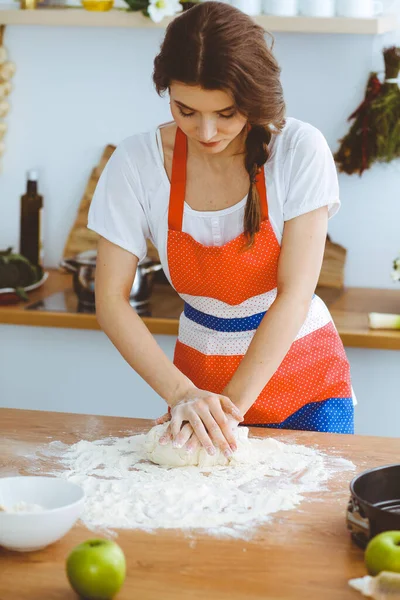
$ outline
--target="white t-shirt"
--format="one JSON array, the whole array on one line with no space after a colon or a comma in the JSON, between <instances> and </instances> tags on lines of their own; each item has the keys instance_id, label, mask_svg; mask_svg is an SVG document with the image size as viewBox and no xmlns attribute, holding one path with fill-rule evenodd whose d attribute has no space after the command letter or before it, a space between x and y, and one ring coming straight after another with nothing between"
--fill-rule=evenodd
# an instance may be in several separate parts
<instances>
[{"instance_id":1,"label":"white t-shirt","mask_svg":"<svg viewBox=\"0 0 400 600\"><path fill-rule=\"evenodd\" d=\"M152 131L131 136L120 143L112 155L101 176L95 191L89 212L88 227L110 241L135 255L141 260L147 255L146 238L150 239L157 249L167 277L169 277L166 253L170 184L164 166L160 134L158 128ZM282 238L284 222L323 206L329 206L329 218L336 214L340 206L337 174L332 154L322 133L312 125L289 117L282 133L272 138L270 146L271 154L265 166L265 173L270 221L280 244ZM182 230L204 245L211 246L223 245L243 232L243 222L246 198L231 207L216 211L196 211L185 203Z\"/></svg>"}]
</instances>

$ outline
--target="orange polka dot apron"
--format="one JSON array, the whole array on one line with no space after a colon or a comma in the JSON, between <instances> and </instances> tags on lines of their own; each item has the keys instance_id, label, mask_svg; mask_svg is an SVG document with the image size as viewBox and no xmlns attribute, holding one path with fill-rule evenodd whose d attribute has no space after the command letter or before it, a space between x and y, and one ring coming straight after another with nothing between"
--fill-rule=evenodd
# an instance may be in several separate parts
<instances>
[{"instance_id":1,"label":"orange polka dot apron","mask_svg":"<svg viewBox=\"0 0 400 600\"><path fill-rule=\"evenodd\" d=\"M280 246L268 217L268 205L264 169L258 177L257 187L262 205L263 219L252 249L241 251L246 241L244 233L222 246L204 246L182 230L186 183L187 138L178 128L174 150L168 220L167 257L171 283L184 301L184 311L180 318L179 335L175 350L174 363L197 387L220 394L231 379L247 350L259 324L277 297L277 274ZM283 361L245 416L245 424L278 428L353 433L353 404L349 365L340 339L327 308L319 297L314 296L305 322Z\"/></svg>"}]
</instances>

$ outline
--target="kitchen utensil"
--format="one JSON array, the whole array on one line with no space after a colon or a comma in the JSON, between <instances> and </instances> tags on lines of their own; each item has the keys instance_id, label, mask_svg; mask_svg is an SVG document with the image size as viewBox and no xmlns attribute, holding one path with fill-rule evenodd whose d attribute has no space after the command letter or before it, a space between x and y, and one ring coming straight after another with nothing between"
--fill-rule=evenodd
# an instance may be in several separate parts
<instances>
[{"instance_id":1,"label":"kitchen utensil","mask_svg":"<svg viewBox=\"0 0 400 600\"><path fill-rule=\"evenodd\" d=\"M263 5L263 13L268 15L281 16L296 16L298 13L298 0L264 0Z\"/></svg>"},{"instance_id":2,"label":"kitchen utensil","mask_svg":"<svg viewBox=\"0 0 400 600\"><path fill-rule=\"evenodd\" d=\"M370 539L379 533L390 530L400 530L400 464L395 464L366 471L355 477L350 484L351 497L347 508L347 525L354 541L364 549Z\"/></svg>"},{"instance_id":3,"label":"kitchen utensil","mask_svg":"<svg viewBox=\"0 0 400 600\"><path fill-rule=\"evenodd\" d=\"M336 0L336 12L337 16L353 18L370 18L381 14L383 10L383 3L379 0Z\"/></svg>"},{"instance_id":4,"label":"kitchen utensil","mask_svg":"<svg viewBox=\"0 0 400 600\"><path fill-rule=\"evenodd\" d=\"M335 0L299 0L299 14L303 16L316 17L329 18L335 16Z\"/></svg>"},{"instance_id":5,"label":"kitchen utensil","mask_svg":"<svg viewBox=\"0 0 400 600\"><path fill-rule=\"evenodd\" d=\"M73 286L76 293L81 304L89 306L95 306L95 275L97 251L90 250L85 252L80 253L76 257L62 260L60 266L73 273ZM162 269L161 263L154 263L149 259L145 258L142 263L138 265L134 281L131 289L130 298L130 302L132 306L139 306L149 301L153 285L154 273Z\"/></svg>"},{"instance_id":6,"label":"kitchen utensil","mask_svg":"<svg viewBox=\"0 0 400 600\"><path fill-rule=\"evenodd\" d=\"M32 476L0 477L0 503L6 510L0 513L0 545L15 551L32 551L41 549L61 539L71 528L79 517L83 508L84 498L84 493L81 487L69 481L59 478ZM21 503L40 505L44 509L39 512L9 512L12 507Z\"/></svg>"},{"instance_id":7,"label":"kitchen utensil","mask_svg":"<svg viewBox=\"0 0 400 600\"><path fill-rule=\"evenodd\" d=\"M261 0L231 0L231 4L238 9L247 14L253 16L261 14L262 4Z\"/></svg>"}]
</instances>

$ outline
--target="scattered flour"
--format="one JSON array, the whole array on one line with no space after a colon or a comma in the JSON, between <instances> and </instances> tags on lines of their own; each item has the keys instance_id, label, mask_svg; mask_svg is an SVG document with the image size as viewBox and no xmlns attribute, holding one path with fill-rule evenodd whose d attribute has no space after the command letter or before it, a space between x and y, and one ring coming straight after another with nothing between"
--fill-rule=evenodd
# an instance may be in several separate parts
<instances>
[{"instance_id":1,"label":"scattered flour","mask_svg":"<svg viewBox=\"0 0 400 600\"><path fill-rule=\"evenodd\" d=\"M244 437L245 452L242 447L240 461L236 460L227 466L187 466L178 468L155 465L148 460L149 437L145 433L128 437L110 438L94 441L81 441L67 449L61 456L62 472L58 474L82 486L87 497L82 519L90 529L138 528L150 531L161 528L201 529L209 534L247 537L255 526L267 521L273 513L294 509L303 499L303 494L321 490L333 474L353 469L354 465L345 459L333 458L309 447L282 443L272 438L260 439Z\"/></svg>"}]
</instances>

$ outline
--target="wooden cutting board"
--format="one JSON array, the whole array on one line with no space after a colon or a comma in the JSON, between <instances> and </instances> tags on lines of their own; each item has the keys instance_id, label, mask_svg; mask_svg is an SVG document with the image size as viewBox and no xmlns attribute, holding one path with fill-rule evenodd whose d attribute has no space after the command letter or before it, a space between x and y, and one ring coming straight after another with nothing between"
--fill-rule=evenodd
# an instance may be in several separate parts
<instances>
[{"instance_id":1,"label":"wooden cutting board","mask_svg":"<svg viewBox=\"0 0 400 600\"><path fill-rule=\"evenodd\" d=\"M69 258L84 251L96 249L99 236L95 232L88 229L87 224L88 214L93 195L102 172L111 156L117 147L108 143L104 150L100 162L92 171L78 209L77 215L64 248L63 254L63 258ZM154 260L159 261L158 253L152 243L148 239L148 256Z\"/></svg>"},{"instance_id":2,"label":"wooden cutting board","mask_svg":"<svg viewBox=\"0 0 400 600\"><path fill-rule=\"evenodd\" d=\"M83 251L96 249L99 236L94 232L87 228L87 220L90 204L96 187L101 174L104 168L116 147L112 145L107 145L103 152L99 165L93 169L85 190L84 194L80 203L75 221L71 230L64 248L63 258L69 258Z\"/></svg>"}]
</instances>

